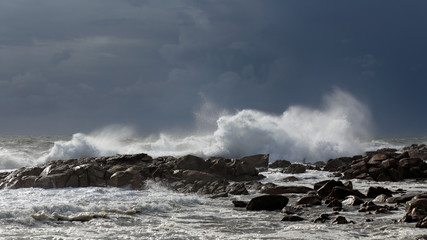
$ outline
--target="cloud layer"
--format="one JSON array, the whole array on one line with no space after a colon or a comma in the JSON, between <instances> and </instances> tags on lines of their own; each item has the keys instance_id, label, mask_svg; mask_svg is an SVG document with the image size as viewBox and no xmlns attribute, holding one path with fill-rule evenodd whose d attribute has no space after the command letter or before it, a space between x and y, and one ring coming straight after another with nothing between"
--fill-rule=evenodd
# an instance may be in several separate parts
<instances>
[{"instance_id":1,"label":"cloud layer","mask_svg":"<svg viewBox=\"0 0 427 240\"><path fill-rule=\"evenodd\" d=\"M90 130L113 123L134 125L143 133L157 132L163 129L175 130L194 126L194 112L205 97L228 110L250 108L279 114L291 105L300 104L317 107L319 98L335 86L345 89L371 107L380 133L427 133L425 108L427 83L427 63L425 59L427 36L424 28L427 18L423 10L427 5L424 1L398 2L344 1L331 4L315 1L132 1L2 1L0 9L0 133L70 133Z\"/></svg>"}]
</instances>

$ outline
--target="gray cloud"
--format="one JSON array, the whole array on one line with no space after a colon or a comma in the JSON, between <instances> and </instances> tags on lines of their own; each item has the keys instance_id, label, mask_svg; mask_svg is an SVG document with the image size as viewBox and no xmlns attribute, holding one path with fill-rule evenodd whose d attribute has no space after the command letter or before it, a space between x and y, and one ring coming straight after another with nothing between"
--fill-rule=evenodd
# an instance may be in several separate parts
<instances>
[{"instance_id":1,"label":"gray cloud","mask_svg":"<svg viewBox=\"0 0 427 240\"><path fill-rule=\"evenodd\" d=\"M364 1L352 2L336 2L332 5L316 1L179 1L52 1L1 1L0 7L0 111L6 115L0 121L0 133L68 133L90 130L111 123L133 124L147 133L170 128L190 128L194 122L193 111L200 106L201 94L223 108L231 109L254 108L271 112L281 112L292 104L317 105L319 97L336 85L347 90L372 107L380 133L425 133L427 114L416 110L424 108L427 71L425 58L427 37L422 23L427 20L423 10L427 4L423 1L413 1L404 4L397 1L379 2Z\"/></svg>"}]
</instances>

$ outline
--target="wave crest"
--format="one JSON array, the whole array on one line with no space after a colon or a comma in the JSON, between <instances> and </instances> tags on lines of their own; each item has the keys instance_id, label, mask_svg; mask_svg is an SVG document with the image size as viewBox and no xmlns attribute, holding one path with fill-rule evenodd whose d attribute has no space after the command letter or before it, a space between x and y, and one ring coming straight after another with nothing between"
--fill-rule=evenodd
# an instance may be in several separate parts
<instances>
[{"instance_id":1,"label":"wave crest","mask_svg":"<svg viewBox=\"0 0 427 240\"><path fill-rule=\"evenodd\" d=\"M193 133L183 137L165 134L164 133L146 138L137 137L131 129L124 127L108 127L89 135L81 134L74 134L72 140L65 142L57 142L48 154L42 158L42 161L71 158L120 154L129 154L143 152L153 156L195 154L204 157L214 156L235 157L260 153L270 153L271 160L280 159L286 159L292 161L303 161L312 162L320 160L324 161L330 158L358 154L364 150L362 141L366 139L370 128L371 117L369 109L351 95L339 89L335 89L333 93L323 99L323 108L315 109L299 106L292 106L281 114L270 114L260 111L247 109L231 114L221 116L216 120L217 128L209 133L199 134Z\"/></svg>"}]
</instances>

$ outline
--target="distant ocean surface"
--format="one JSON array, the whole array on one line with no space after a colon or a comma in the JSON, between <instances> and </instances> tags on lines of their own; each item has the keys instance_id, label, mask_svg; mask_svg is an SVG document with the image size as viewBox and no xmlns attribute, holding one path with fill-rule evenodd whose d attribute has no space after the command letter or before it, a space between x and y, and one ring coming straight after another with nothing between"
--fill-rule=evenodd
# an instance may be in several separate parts
<instances>
[{"instance_id":1,"label":"distant ocean surface","mask_svg":"<svg viewBox=\"0 0 427 240\"><path fill-rule=\"evenodd\" d=\"M281 212L250 212L234 208L230 199L249 200L252 196L236 196L229 198L212 199L194 194L175 193L151 181L146 190L140 191L114 188L34 189L15 189L0 190L0 239L314 239L426 239L425 229L415 229L414 224L404 223L393 224L393 220L399 220L404 214L403 207L397 212L374 217L375 221L367 222L369 216L364 216L354 211L345 211L340 214L357 224L343 225L317 224L310 222L281 222ZM153 156L166 155L180 155L189 153L207 155L206 149L210 147L212 153L231 155L237 157L254 153L253 149L243 149L252 145L247 142L235 140L240 146L230 144L225 145L240 151L233 150L227 151L211 136L188 136L180 138L163 135L144 137L136 136L125 129L110 128L95 133L64 136L0 136L0 170L5 171L58 159L145 152ZM427 143L427 136L379 136L360 143L363 149L353 148L347 153L360 154L364 151L387 147L399 149L414 143L420 144ZM268 177L261 182L273 182L280 185L301 185L312 187L314 183L331 178L330 173L311 170L297 176L301 180L293 183L285 183L277 180L291 175L271 170L263 173ZM394 182L387 186L391 190L404 189L409 193L427 192L426 182L407 181L398 183ZM331 153L321 152L323 157L338 157L348 150L336 151L341 145L325 143L321 146L337 146L329 149ZM353 180L354 188L364 191L370 186L380 185L379 183L359 180ZM275 146L291 147L296 145L287 141L264 143L256 139L256 143ZM284 156L285 149L276 150L272 148L270 162ZM57 216L87 219L87 221L56 221ZM301 160L312 154L298 156L294 155L310 149L302 147L290 156ZM312 207L309 214L314 219L325 211ZM264 139L261 141L272 141L272 139ZM314 160L329 160L326 158ZM289 205L296 204L290 201ZM264 149L255 148L256 151Z\"/></svg>"}]
</instances>

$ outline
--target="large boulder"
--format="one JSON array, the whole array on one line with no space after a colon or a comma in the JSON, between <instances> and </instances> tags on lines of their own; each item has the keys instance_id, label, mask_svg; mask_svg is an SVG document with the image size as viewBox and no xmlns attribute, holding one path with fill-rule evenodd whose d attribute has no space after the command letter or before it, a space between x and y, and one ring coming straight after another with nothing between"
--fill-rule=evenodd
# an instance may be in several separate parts
<instances>
[{"instance_id":1,"label":"large boulder","mask_svg":"<svg viewBox=\"0 0 427 240\"><path fill-rule=\"evenodd\" d=\"M323 184L318 190L317 188L317 193L318 193L320 197L324 198L328 196L332 191L334 187L341 186L339 187L344 187L344 185L341 181L331 180L326 180L328 181L322 182Z\"/></svg>"},{"instance_id":2,"label":"large boulder","mask_svg":"<svg viewBox=\"0 0 427 240\"><path fill-rule=\"evenodd\" d=\"M383 194L387 196L388 197L392 197L392 191L386 188L380 187L381 186L376 187L372 187L372 186L368 188L367 195L368 198L374 198L378 196L379 195Z\"/></svg>"},{"instance_id":3,"label":"large boulder","mask_svg":"<svg viewBox=\"0 0 427 240\"><path fill-rule=\"evenodd\" d=\"M301 164L294 163L289 166L284 170L283 169L283 173L289 173L293 174L304 173L306 172L306 166L305 166Z\"/></svg>"},{"instance_id":4,"label":"large boulder","mask_svg":"<svg viewBox=\"0 0 427 240\"><path fill-rule=\"evenodd\" d=\"M281 195L264 195L262 196L256 197L252 199L251 199L246 208L247 210L254 211L266 210L269 211L280 210L284 208L290 200L286 197Z\"/></svg>"},{"instance_id":5,"label":"large boulder","mask_svg":"<svg viewBox=\"0 0 427 240\"><path fill-rule=\"evenodd\" d=\"M208 163L203 159L199 157L191 155L188 155L181 157L177 160L175 168L178 169L192 170L203 171L207 169L210 165L209 163Z\"/></svg>"},{"instance_id":6,"label":"large boulder","mask_svg":"<svg viewBox=\"0 0 427 240\"><path fill-rule=\"evenodd\" d=\"M241 158L240 159L241 162L245 162L247 164L252 168L268 168L269 160L269 154L258 154L256 155L248 156Z\"/></svg>"},{"instance_id":7,"label":"large boulder","mask_svg":"<svg viewBox=\"0 0 427 240\"><path fill-rule=\"evenodd\" d=\"M353 161L353 158L347 157L340 157L342 158L330 159L328 160L324 168L323 169L324 171L328 171L332 172L337 171L341 169L344 169L350 166Z\"/></svg>"},{"instance_id":8,"label":"large boulder","mask_svg":"<svg viewBox=\"0 0 427 240\"><path fill-rule=\"evenodd\" d=\"M275 161L268 166L271 168L285 168L291 165L291 162L286 160L277 160Z\"/></svg>"}]
</instances>

